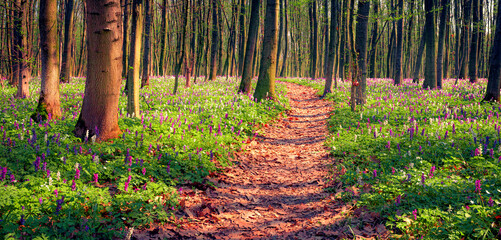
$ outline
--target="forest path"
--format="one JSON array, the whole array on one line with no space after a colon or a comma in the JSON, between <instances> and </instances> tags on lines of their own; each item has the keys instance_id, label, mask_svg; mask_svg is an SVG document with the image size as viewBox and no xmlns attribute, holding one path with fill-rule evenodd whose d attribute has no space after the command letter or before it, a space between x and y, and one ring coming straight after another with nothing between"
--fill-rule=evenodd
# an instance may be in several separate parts
<instances>
[{"instance_id":1,"label":"forest path","mask_svg":"<svg viewBox=\"0 0 501 240\"><path fill-rule=\"evenodd\" d=\"M336 202L333 196L325 191L326 179L329 175L329 166L333 161L329 159L327 148L323 144L328 133L326 121L332 110L331 103L325 100L320 100L313 89L290 83L285 83L288 88L288 95L291 107L286 116L262 128L259 135L245 147L245 151L236 154L237 162L214 180L218 188L201 191L183 190L181 204L184 209L182 215L191 219L182 221L178 227L168 226L163 232L165 237L180 239L331 239L338 236L325 228L340 220L349 206Z\"/></svg>"}]
</instances>

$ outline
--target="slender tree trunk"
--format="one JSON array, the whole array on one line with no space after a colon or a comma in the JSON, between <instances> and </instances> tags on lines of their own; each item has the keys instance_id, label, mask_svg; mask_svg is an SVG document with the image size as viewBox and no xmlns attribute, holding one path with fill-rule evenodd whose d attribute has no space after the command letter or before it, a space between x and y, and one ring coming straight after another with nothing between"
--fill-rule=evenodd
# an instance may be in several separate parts
<instances>
[{"instance_id":1,"label":"slender tree trunk","mask_svg":"<svg viewBox=\"0 0 501 240\"><path fill-rule=\"evenodd\" d=\"M338 34L337 27L337 23L339 10L337 8L337 4L336 0L331 0L331 16L330 35L330 39L328 47L328 53L324 56L329 59L327 60L326 75L326 79L324 88L324 92L322 97L325 97L328 93L332 93L333 78L333 74L334 64L337 47L337 38Z\"/></svg>"},{"instance_id":2,"label":"slender tree trunk","mask_svg":"<svg viewBox=\"0 0 501 240\"><path fill-rule=\"evenodd\" d=\"M278 0L267 0L266 13L265 17L264 32L263 43L261 57L261 61L258 80L254 94L254 97L258 102L266 98L276 100L277 98L275 91L276 61L278 34L279 3Z\"/></svg>"},{"instance_id":3,"label":"slender tree trunk","mask_svg":"<svg viewBox=\"0 0 501 240\"><path fill-rule=\"evenodd\" d=\"M407 40L406 39L407 43L406 57L404 67L404 72L406 77L409 77L412 69L411 66L412 66L413 46L413 32L414 20L414 16L410 15L409 18L407 32L406 36ZM409 2L409 6L408 8L409 12L413 12L415 3L414 0L410 0Z\"/></svg>"},{"instance_id":4,"label":"slender tree trunk","mask_svg":"<svg viewBox=\"0 0 501 240\"><path fill-rule=\"evenodd\" d=\"M183 61L186 55L185 53L186 49L185 45L187 29L187 25L189 25L188 18L187 16L188 12L189 3L186 1L183 2L182 22L182 26L181 39L178 43L177 52L176 57L177 55L177 62L174 70L175 80L173 94L177 94L179 83L179 76L181 69Z\"/></svg>"},{"instance_id":5,"label":"slender tree trunk","mask_svg":"<svg viewBox=\"0 0 501 240\"><path fill-rule=\"evenodd\" d=\"M159 66L159 70L160 76L164 76L166 73L165 74L166 66L165 68L166 57L168 36L167 35L168 18L167 16L168 0L163 0L161 11L162 12L161 19L160 40L160 53Z\"/></svg>"},{"instance_id":6,"label":"slender tree trunk","mask_svg":"<svg viewBox=\"0 0 501 240\"><path fill-rule=\"evenodd\" d=\"M285 33L284 24L284 13L283 4L280 4L280 24L278 39L278 47L276 59L277 64L276 65L276 72L278 76L279 74L280 56L281 51L282 47L282 38ZM280 3L281 3L285 0L280 0Z\"/></svg>"},{"instance_id":7,"label":"slender tree trunk","mask_svg":"<svg viewBox=\"0 0 501 240\"><path fill-rule=\"evenodd\" d=\"M378 25L378 21L379 20L375 19L373 24L371 38L371 47L369 55L370 55L369 60L370 58L369 72L368 76L371 78L375 78L376 76L376 61L377 43ZM379 9L379 2L380 1L376 0L372 2L374 2L374 15L377 16Z\"/></svg>"},{"instance_id":8,"label":"slender tree trunk","mask_svg":"<svg viewBox=\"0 0 501 240\"><path fill-rule=\"evenodd\" d=\"M119 101L121 80L122 32L122 16L119 0L109 0L105 2L100 0L86 0L87 6L87 29L88 43L87 78L85 88L85 93L80 115L74 130L75 135L83 139L96 135L98 141L105 141L109 139L118 137L120 130L118 124L118 105Z\"/></svg>"},{"instance_id":9,"label":"slender tree trunk","mask_svg":"<svg viewBox=\"0 0 501 240\"><path fill-rule=\"evenodd\" d=\"M218 9L217 4L217 0L211 0L212 6L212 44L211 48L210 65L210 71L209 80L213 82L216 78L217 71L218 67L217 62L217 56L218 50L217 52L219 42L219 38L217 10Z\"/></svg>"},{"instance_id":10,"label":"slender tree trunk","mask_svg":"<svg viewBox=\"0 0 501 240\"><path fill-rule=\"evenodd\" d=\"M419 47L418 48L418 53L416 57L415 65L414 66L413 79L413 83L419 83L419 74L421 67L422 62L422 58L425 46L425 35L423 34L421 38ZM422 32L425 32L426 34L426 24Z\"/></svg>"},{"instance_id":11,"label":"slender tree trunk","mask_svg":"<svg viewBox=\"0 0 501 240\"><path fill-rule=\"evenodd\" d=\"M132 0L123 0L123 8L124 6L123 13L123 34L122 41L123 39L122 50L123 53L122 58L122 68L123 66L122 73L122 77L127 77L128 70L127 68L129 63L127 62L128 54L128 43L127 41L128 37L129 7L129 2Z\"/></svg>"},{"instance_id":12,"label":"slender tree trunk","mask_svg":"<svg viewBox=\"0 0 501 240\"><path fill-rule=\"evenodd\" d=\"M16 24L17 36L18 49L19 69L19 73L16 98L25 98L29 97L29 83L31 79L31 74L29 54L28 35L28 29L27 27L29 23L28 18L29 8L29 4L27 0L17 0L17 5L19 10L18 17L18 24Z\"/></svg>"},{"instance_id":13,"label":"slender tree trunk","mask_svg":"<svg viewBox=\"0 0 501 240\"><path fill-rule=\"evenodd\" d=\"M426 44L425 74L425 79L423 83L423 88L435 89L437 87L436 76L436 61L435 24L433 9L434 7L433 0L425 0L425 9L426 15L425 19L426 31L424 32L424 36Z\"/></svg>"},{"instance_id":14,"label":"slender tree trunk","mask_svg":"<svg viewBox=\"0 0 501 240\"><path fill-rule=\"evenodd\" d=\"M62 57L61 68L61 77L60 75L61 82L68 83L70 80L72 71L71 64L70 65L72 59L71 52L72 47L73 43L73 32L74 0L66 0L65 12L64 31L64 40Z\"/></svg>"},{"instance_id":15,"label":"slender tree trunk","mask_svg":"<svg viewBox=\"0 0 501 240\"><path fill-rule=\"evenodd\" d=\"M466 67L469 60L468 57L469 49L467 49L471 46L469 44L470 28L470 19L472 3L472 0L464 0L463 23L461 51L462 57L461 56L460 74L459 78L465 79L468 78L467 67Z\"/></svg>"},{"instance_id":16,"label":"slender tree trunk","mask_svg":"<svg viewBox=\"0 0 501 240\"><path fill-rule=\"evenodd\" d=\"M404 18L403 13L403 9L404 5L403 4L404 0L398 0L398 15L399 13L397 24L396 23L397 31L396 56L395 61L395 71L394 84L399 86L402 82L403 78L403 71L402 67L403 59L403 18Z\"/></svg>"},{"instance_id":17,"label":"slender tree trunk","mask_svg":"<svg viewBox=\"0 0 501 240\"><path fill-rule=\"evenodd\" d=\"M141 88L149 85L149 79L150 51L150 40L152 32L151 31L152 15L151 4L151 0L144 0L144 13L145 17L144 28L145 34L143 52L143 60L142 71Z\"/></svg>"},{"instance_id":18,"label":"slender tree trunk","mask_svg":"<svg viewBox=\"0 0 501 240\"><path fill-rule=\"evenodd\" d=\"M239 44L238 50L239 48L238 63L238 72L239 76L243 76L243 70L245 51L245 4L246 0L240 0L240 4L239 25Z\"/></svg>"},{"instance_id":19,"label":"slender tree trunk","mask_svg":"<svg viewBox=\"0 0 501 240\"><path fill-rule=\"evenodd\" d=\"M445 44L443 69L443 73L442 78L447 79L449 78L449 73L450 55L449 57L450 49L450 44L451 46L450 39L450 24L449 19L450 19L449 15L447 15L446 22L445 39ZM448 8L450 13L450 5Z\"/></svg>"},{"instance_id":20,"label":"slender tree trunk","mask_svg":"<svg viewBox=\"0 0 501 240\"><path fill-rule=\"evenodd\" d=\"M285 76L285 73L288 54L289 39L288 34L289 36L288 25L287 6L287 0L283 0L282 3L283 12L284 16L284 51L283 56L282 67L280 72L280 76L283 77Z\"/></svg>"},{"instance_id":21,"label":"slender tree trunk","mask_svg":"<svg viewBox=\"0 0 501 240\"><path fill-rule=\"evenodd\" d=\"M310 42L310 76L313 80L317 78L316 72L317 74L317 67L316 69L317 63L317 57L318 51L317 53L318 31L318 25L316 13L317 9L316 5L316 1L310 1L309 4L310 4L309 8L310 26L311 35Z\"/></svg>"},{"instance_id":22,"label":"slender tree trunk","mask_svg":"<svg viewBox=\"0 0 501 240\"><path fill-rule=\"evenodd\" d=\"M479 0L472 0L473 26L472 36L470 49L469 62L469 74L470 82L472 83L476 83L478 79L477 71L478 65L478 55L479 43L478 38L480 29L479 28L480 23L479 20Z\"/></svg>"},{"instance_id":23,"label":"slender tree trunk","mask_svg":"<svg viewBox=\"0 0 501 240\"><path fill-rule=\"evenodd\" d=\"M256 48L258 30L259 26L259 18L260 0L252 0L251 12L248 36L247 41L246 47L245 58L243 66L242 79L239 88L239 92L246 94L250 94L251 89L252 77L252 68L255 48Z\"/></svg>"},{"instance_id":24,"label":"slender tree trunk","mask_svg":"<svg viewBox=\"0 0 501 240\"><path fill-rule=\"evenodd\" d=\"M358 9L356 31L356 38L355 49L358 60L359 73L357 74L359 86L357 88L357 104L363 106L366 102L366 85L367 71L366 67L367 57L368 22L370 11L370 0L359 0L358 5Z\"/></svg>"},{"instance_id":25,"label":"slender tree trunk","mask_svg":"<svg viewBox=\"0 0 501 240\"><path fill-rule=\"evenodd\" d=\"M36 111L32 114L31 118L38 122L38 120L55 119L59 119L61 116L59 86L59 66L58 61L59 61L57 41L57 0L40 0L39 17L40 42L41 58L41 91Z\"/></svg>"},{"instance_id":26,"label":"slender tree trunk","mask_svg":"<svg viewBox=\"0 0 501 240\"><path fill-rule=\"evenodd\" d=\"M128 115L133 118L135 117L139 117L139 95L140 81L139 77L140 71L141 44L142 40L143 24L144 20L143 5L142 0L133 0L132 13L132 19L131 40L130 38L131 46L130 53L128 62L129 64L127 76L127 96L128 94L127 111Z\"/></svg>"},{"instance_id":27,"label":"slender tree trunk","mask_svg":"<svg viewBox=\"0 0 501 240\"><path fill-rule=\"evenodd\" d=\"M488 83L487 85L486 94L483 101L493 101L500 102L500 93L501 71L501 1L498 1L496 23L496 29L494 35L493 43L490 58Z\"/></svg>"},{"instance_id":28,"label":"slender tree trunk","mask_svg":"<svg viewBox=\"0 0 501 240\"><path fill-rule=\"evenodd\" d=\"M437 64L437 86L439 89L442 88L443 70L444 60L443 62L444 50L445 34L447 17L449 13L449 0L441 0L441 7L442 9L440 13L439 37L438 45Z\"/></svg>"}]
</instances>

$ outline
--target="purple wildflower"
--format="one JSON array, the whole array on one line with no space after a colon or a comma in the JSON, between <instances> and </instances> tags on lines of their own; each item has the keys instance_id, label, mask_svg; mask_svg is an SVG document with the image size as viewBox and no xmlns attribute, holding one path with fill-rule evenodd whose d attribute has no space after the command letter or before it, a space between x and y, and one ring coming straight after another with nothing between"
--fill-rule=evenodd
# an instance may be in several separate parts
<instances>
[{"instance_id":1,"label":"purple wildflower","mask_svg":"<svg viewBox=\"0 0 501 240\"><path fill-rule=\"evenodd\" d=\"M401 195L398 195L396 199L395 198L395 203L397 207L401 202Z\"/></svg>"},{"instance_id":2,"label":"purple wildflower","mask_svg":"<svg viewBox=\"0 0 501 240\"><path fill-rule=\"evenodd\" d=\"M39 201L40 202L38 203L43 204L43 200L40 196Z\"/></svg>"},{"instance_id":3,"label":"purple wildflower","mask_svg":"<svg viewBox=\"0 0 501 240\"><path fill-rule=\"evenodd\" d=\"M494 203L493 199L491 198L493 197L490 197L488 203L490 207L493 207Z\"/></svg>"},{"instance_id":4,"label":"purple wildflower","mask_svg":"<svg viewBox=\"0 0 501 240\"><path fill-rule=\"evenodd\" d=\"M76 185L75 180L72 180L72 186L71 187L72 191L75 191L76 189Z\"/></svg>"},{"instance_id":5,"label":"purple wildflower","mask_svg":"<svg viewBox=\"0 0 501 240\"><path fill-rule=\"evenodd\" d=\"M124 191L127 192L128 190L129 182L125 182L124 187Z\"/></svg>"},{"instance_id":6,"label":"purple wildflower","mask_svg":"<svg viewBox=\"0 0 501 240\"><path fill-rule=\"evenodd\" d=\"M57 198L58 194L58 190L56 189L55 188L54 193L56 196Z\"/></svg>"},{"instance_id":7,"label":"purple wildflower","mask_svg":"<svg viewBox=\"0 0 501 240\"><path fill-rule=\"evenodd\" d=\"M146 168L143 168L142 170L142 174L145 175L146 171Z\"/></svg>"},{"instance_id":8,"label":"purple wildflower","mask_svg":"<svg viewBox=\"0 0 501 240\"><path fill-rule=\"evenodd\" d=\"M373 177L376 178L377 176L377 171L375 168L373 171Z\"/></svg>"},{"instance_id":9,"label":"purple wildflower","mask_svg":"<svg viewBox=\"0 0 501 240\"><path fill-rule=\"evenodd\" d=\"M417 220L417 209L414 209L412 212L413 216L414 214L414 219Z\"/></svg>"},{"instance_id":10,"label":"purple wildflower","mask_svg":"<svg viewBox=\"0 0 501 240\"><path fill-rule=\"evenodd\" d=\"M79 179L80 177L80 170L77 168L76 167L75 179Z\"/></svg>"},{"instance_id":11,"label":"purple wildflower","mask_svg":"<svg viewBox=\"0 0 501 240\"><path fill-rule=\"evenodd\" d=\"M475 192L476 192L480 193L481 187L481 180L476 180L475 183Z\"/></svg>"},{"instance_id":12,"label":"purple wildflower","mask_svg":"<svg viewBox=\"0 0 501 240\"><path fill-rule=\"evenodd\" d=\"M421 177L421 182L423 186L425 186L425 182L426 176L425 178L424 172Z\"/></svg>"},{"instance_id":13,"label":"purple wildflower","mask_svg":"<svg viewBox=\"0 0 501 240\"><path fill-rule=\"evenodd\" d=\"M24 216L22 213L19 223L19 225L25 225L25 221Z\"/></svg>"},{"instance_id":14,"label":"purple wildflower","mask_svg":"<svg viewBox=\"0 0 501 240\"><path fill-rule=\"evenodd\" d=\"M395 170L393 166L392 168L392 175L394 175L395 174Z\"/></svg>"},{"instance_id":15,"label":"purple wildflower","mask_svg":"<svg viewBox=\"0 0 501 240\"><path fill-rule=\"evenodd\" d=\"M60 210L61 210L62 206L62 205L64 202L64 196L62 196L62 198L58 200L56 200L57 205L55 213L57 214L55 215L58 215Z\"/></svg>"},{"instance_id":16,"label":"purple wildflower","mask_svg":"<svg viewBox=\"0 0 501 240\"><path fill-rule=\"evenodd\" d=\"M480 154L480 149L478 148L476 148L474 152L474 156L479 156Z\"/></svg>"},{"instance_id":17,"label":"purple wildflower","mask_svg":"<svg viewBox=\"0 0 501 240\"><path fill-rule=\"evenodd\" d=\"M94 181L97 185L98 181L98 173L95 173L94 176Z\"/></svg>"}]
</instances>

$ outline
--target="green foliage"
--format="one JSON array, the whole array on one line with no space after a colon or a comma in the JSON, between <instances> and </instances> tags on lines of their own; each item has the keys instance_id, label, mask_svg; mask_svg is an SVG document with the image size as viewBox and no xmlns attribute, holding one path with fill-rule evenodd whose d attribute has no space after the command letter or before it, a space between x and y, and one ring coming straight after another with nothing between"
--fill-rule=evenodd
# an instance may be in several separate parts
<instances>
[{"instance_id":1,"label":"green foliage","mask_svg":"<svg viewBox=\"0 0 501 240\"><path fill-rule=\"evenodd\" d=\"M479 104L484 94L485 81L474 85L464 82L457 86L451 81L445 81L443 90L427 91L407 80L400 86L395 86L391 81L382 79L373 79L368 82L368 107L361 112L353 113L348 106L349 83L344 83L330 96L336 106L329 123L329 128L332 134L326 143L335 158L342 159L337 169L344 169L346 173L336 175L336 180L343 183L345 187L361 188L371 186L371 191L362 193L357 199L357 206L367 206L370 210L382 213L387 220L387 225L393 228L394 232L406 238L441 239L491 239L499 237L501 213L501 167L499 161L501 157L501 147L499 115L501 111L500 105ZM321 90L323 82L310 80L306 84ZM293 81L305 85L305 80L293 80Z\"/></svg>"},{"instance_id":2,"label":"green foliage","mask_svg":"<svg viewBox=\"0 0 501 240\"><path fill-rule=\"evenodd\" d=\"M11 98L15 89L5 89L0 95L0 147L0 235L8 239L99 239L124 238L126 227L146 227L151 224L172 221L178 206L178 189L181 185L194 183L209 184L208 175L231 163L231 153L238 150L248 137L252 137L257 127L271 120L288 107L283 84L276 87L281 102L264 101L258 104L253 101L251 97L237 94L237 78L198 84L180 91L178 95L170 95L173 84L173 77L152 79L150 88L141 90L142 110L140 118L129 118L125 117L126 95L121 95L119 104L121 111L119 122L123 135L108 142L97 143L91 135L83 141L71 135L79 113L83 94L84 79L73 79L70 83L61 85L62 119L36 123L29 118L37 106L37 100L33 97L21 100ZM30 92L38 92L39 83L34 81Z\"/></svg>"}]
</instances>

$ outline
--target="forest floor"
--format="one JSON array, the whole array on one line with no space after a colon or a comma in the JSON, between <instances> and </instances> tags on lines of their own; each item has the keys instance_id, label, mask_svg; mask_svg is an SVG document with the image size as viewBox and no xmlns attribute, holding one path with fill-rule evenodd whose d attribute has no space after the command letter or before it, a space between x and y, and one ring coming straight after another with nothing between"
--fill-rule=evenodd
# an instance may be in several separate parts
<instances>
[{"instance_id":1,"label":"forest floor","mask_svg":"<svg viewBox=\"0 0 501 240\"><path fill-rule=\"evenodd\" d=\"M286 82L288 88L288 95L291 107L286 118L281 118L263 127L257 136L246 144L243 151L235 154L235 163L211 179L216 188L196 189L183 189L180 201L182 208L178 213L177 223L135 231L132 239L160 239L164 238L185 239L334 239L347 237L351 238L355 235L367 237L382 236L386 231L383 225L371 225L365 233L359 231L353 232L349 225L355 223L350 220L350 224L342 224L349 216L358 215L352 204L337 200L334 194L324 191L328 187L335 187L327 178L334 162L329 156L328 149L323 145L328 133L326 121L332 111L331 102L317 98L314 89ZM379 217L365 215L365 219Z\"/></svg>"}]
</instances>

